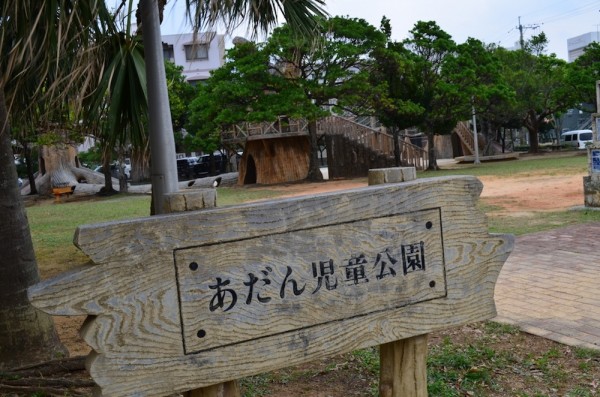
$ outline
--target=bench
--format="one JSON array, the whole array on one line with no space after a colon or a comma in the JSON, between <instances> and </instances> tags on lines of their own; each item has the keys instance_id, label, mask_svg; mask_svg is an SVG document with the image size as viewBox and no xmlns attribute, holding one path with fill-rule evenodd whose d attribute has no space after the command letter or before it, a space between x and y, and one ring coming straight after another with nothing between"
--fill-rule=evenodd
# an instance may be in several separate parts
<instances>
[{"instance_id":1,"label":"bench","mask_svg":"<svg viewBox=\"0 0 600 397\"><path fill-rule=\"evenodd\" d=\"M60 202L60 197L64 195L68 196L72 194L73 194L74 190L75 190L76 186L65 186L63 187L56 187L52 188L53 193L55 197L55 202Z\"/></svg>"}]
</instances>

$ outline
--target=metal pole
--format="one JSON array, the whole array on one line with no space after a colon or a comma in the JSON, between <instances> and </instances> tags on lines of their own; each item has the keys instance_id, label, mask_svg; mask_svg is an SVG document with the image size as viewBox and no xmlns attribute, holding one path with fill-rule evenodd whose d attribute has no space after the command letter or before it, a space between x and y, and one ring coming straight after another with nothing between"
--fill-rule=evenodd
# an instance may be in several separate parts
<instances>
[{"instance_id":1,"label":"metal pole","mask_svg":"<svg viewBox=\"0 0 600 397\"><path fill-rule=\"evenodd\" d=\"M140 5L143 34L147 82L149 122L149 139L151 154L152 194L155 215L165 213L164 202L164 195L178 191L178 179L177 175L175 143L171 121L171 117L164 64L157 0L141 0Z\"/></svg>"},{"instance_id":2,"label":"metal pole","mask_svg":"<svg viewBox=\"0 0 600 397\"><path fill-rule=\"evenodd\" d=\"M596 97L597 113L600 113L600 80L597 80L596 83Z\"/></svg>"},{"instance_id":3,"label":"metal pole","mask_svg":"<svg viewBox=\"0 0 600 397\"><path fill-rule=\"evenodd\" d=\"M476 114L474 106L472 106L472 120L474 132L474 153L475 157L474 164L480 164L479 152L478 141L478 137L476 119Z\"/></svg>"}]
</instances>

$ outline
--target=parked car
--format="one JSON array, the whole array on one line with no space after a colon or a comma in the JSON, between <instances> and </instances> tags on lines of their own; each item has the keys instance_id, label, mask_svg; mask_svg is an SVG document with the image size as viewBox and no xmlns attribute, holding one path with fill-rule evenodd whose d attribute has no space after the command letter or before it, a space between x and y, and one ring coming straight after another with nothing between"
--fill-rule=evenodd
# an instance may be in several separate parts
<instances>
[{"instance_id":1,"label":"parked car","mask_svg":"<svg viewBox=\"0 0 600 397\"><path fill-rule=\"evenodd\" d=\"M113 177L118 179L119 175L119 165L115 163L114 163L110 165L111 175ZM124 173L127 179L131 179L131 165L126 163L124 166ZM97 166L94 170L95 172L104 173L103 168L103 166Z\"/></svg>"},{"instance_id":2,"label":"parked car","mask_svg":"<svg viewBox=\"0 0 600 397\"><path fill-rule=\"evenodd\" d=\"M195 178L199 178L208 175L208 172L203 170L203 166L198 162L196 157L190 157L184 158L177 159L177 167L178 179L185 180Z\"/></svg>"},{"instance_id":3,"label":"parked car","mask_svg":"<svg viewBox=\"0 0 600 397\"><path fill-rule=\"evenodd\" d=\"M593 134L591 130L574 130L572 131L568 131L561 134L562 141L567 145L572 146L579 149L585 149L587 144L592 142L593 138Z\"/></svg>"},{"instance_id":4,"label":"parked car","mask_svg":"<svg viewBox=\"0 0 600 397\"><path fill-rule=\"evenodd\" d=\"M211 165L210 163L211 159L211 155L203 155L198 158L198 162L203 173L206 173L206 175L218 175L227 172L227 164L228 160L227 156L220 153L213 155L214 168L211 173Z\"/></svg>"}]
</instances>

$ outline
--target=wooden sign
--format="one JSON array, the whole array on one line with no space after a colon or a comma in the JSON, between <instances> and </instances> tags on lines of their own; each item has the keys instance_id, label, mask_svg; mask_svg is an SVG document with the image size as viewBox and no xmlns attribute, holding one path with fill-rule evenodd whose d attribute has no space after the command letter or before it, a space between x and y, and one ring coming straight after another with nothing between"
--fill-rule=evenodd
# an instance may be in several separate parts
<instances>
[{"instance_id":1,"label":"wooden sign","mask_svg":"<svg viewBox=\"0 0 600 397\"><path fill-rule=\"evenodd\" d=\"M89 360L89 371L100 388L99 394L112 396L165 395L227 381L369 346L377 345L495 316L493 292L498 273L512 247L512 237L488 234L485 218L474 206L483 186L474 177L451 177L420 180L320 195L81 227L75 234L75 244L92 259L90 266L36 285L28 291L33 305L53 315L89 315L80 333L93 350Z\"/></svg>"}]
</instances>

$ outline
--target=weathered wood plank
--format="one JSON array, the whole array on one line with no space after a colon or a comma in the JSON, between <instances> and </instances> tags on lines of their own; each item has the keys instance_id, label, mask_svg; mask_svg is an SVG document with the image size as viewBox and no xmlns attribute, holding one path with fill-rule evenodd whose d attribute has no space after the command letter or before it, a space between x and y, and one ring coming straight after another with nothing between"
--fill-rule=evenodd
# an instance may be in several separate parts
<instances>
[{"instance_id":1,"label":"weathered wood plank","mask_svg":"<svg viewBox=\"0 0 600 397\"><path fill-rule=\"evenodd\" d=\"M74 241L96 264L81 271L58 277L31 288L29 294L34 305L52 314L91 314L81 333L95 351L89 361L90 372L100 387L102 395L162 395L189 390L361 348L424 334L440 329L493 317L495 313L493 298L494 285L502 264L512 249L512 239L507 236L488 235L484 217L474 206L481 189L481 183L472 177L451 177L380 186L307 198L298 198L106 224L79 227ZM347 251L357 244L374 244L368 232L357 238L340 238L344 230L336 225L364 222L376 225L380 218L401 219L397 224L404 225L404 216L422 221L421 215L433 209L439 214L431 229L438 227L443 246L434 257L444 265L446 295L416 303L313 324L302 328L285 328L275 335L214 346L193 354L185 354L180 303L175 262L178 254L187 250L195 256L212 245L223 244L239 249L237 241L257 242L262 239L263 245L286 235L300 235L306 243L304 232L321 228L328 231L320 236L330 248L338 240L341 251ZM217 269L224 269L217 250L209 254ZM296 239L280 242L293 253ZM409 228L395 234L400 240L414 232ZM222 328L221 334L234 334L236 329ZM302 249L308 253L308 243Z\"/></svg>"},{"instance_id":2,"label":"weathered wood plank","mask_svg":"<svg viewBox=\"0 0 600 397\"><path fill-rule=\"evenodd\" d=\"M160 216L78 227L73 242L97 264L116 257L123 257L124 264L132 264L129 255L141 255L149 250L149 256L159 252L199 245L229 241L297 230L306 228L392 215L420 209L441 207L450 212L458 210L458 215L468 218L469 214L483 217L473 206L482 189L481 183L474 177L456 177L422 179L417 181L349 190L339 193L328 193L307 198L290 198L273 202L269 201L236 207L222 208L164 216ZM456 219L458 227L468 223L473 232L487 232L487 225L483 219Z\"/></svg>"},{"instance_id":3,"label":"weathered wood plank","mask_svg":"<svg viewBox=\"0 0 600 397\"><path fill-rule=\"evenodd\" d=\"M179 250L175 254L184 339L187 353L263 337L288 331L379 311L383 311L427 300L444 297L446 293L439 208L407 214L348 223L268 236L240 241ZM222 329L235 329L236 333L223 333ZM221 293L212 292L222 286Z\"/></svg>"},{"instance_id":4,"label":"weathered wood plank","mask_svg":"<svg viewBox=\"0 0 600 397\"><path fill-rule=\"evenodd\" d=\"M402 397L406 396L417 397L427 397L427 373L426 369L427 345L428 335L419 335L413 337L385 344L380 346L380 357L381 361L380 370L380 397Z\"/></svg>"}]
</instances>

